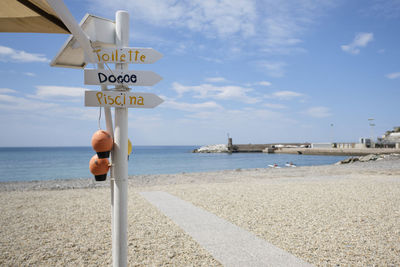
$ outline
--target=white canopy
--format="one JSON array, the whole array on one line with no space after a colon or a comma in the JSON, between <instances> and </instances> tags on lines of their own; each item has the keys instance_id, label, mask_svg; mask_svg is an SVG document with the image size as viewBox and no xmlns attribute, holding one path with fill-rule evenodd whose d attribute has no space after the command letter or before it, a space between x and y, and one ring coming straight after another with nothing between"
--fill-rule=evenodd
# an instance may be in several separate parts
<instances>
[{"instance_id":1,"label":"white canopy","mask_svg":"<svg viewBox=\"0 0 400 267\"><path fill-rule=\"evenodd\" d=\"M46 0L0 0L0 32L20 32L43 33L60 33L69 34L71 33L47 2Z\"/></svg>"}]
</instances>

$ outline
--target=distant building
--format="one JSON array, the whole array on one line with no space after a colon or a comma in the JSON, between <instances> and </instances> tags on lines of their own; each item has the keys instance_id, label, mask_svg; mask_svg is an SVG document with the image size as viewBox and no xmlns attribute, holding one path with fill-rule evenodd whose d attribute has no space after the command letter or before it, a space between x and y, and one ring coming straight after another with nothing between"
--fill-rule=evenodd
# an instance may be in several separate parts
<instances>
[{"instance_id":1,"label":"distant building","mask_svg":"<svg viewBox=\"0 0 400 267\"><path fill-rule=\"evenodd\" d=\"M333 143L332 146L334 148L346 149L348 148L352 149L375 148L395 148L400 149L400 126L396 126L392 131L387 131L382 137L378 138L376 142L370 138L360 138L358 143ZM328 143L322 144L312 144L312 148L328 148Z\"/></svg>"},{"instance_id":2,"label":"distant building","mask_svg":"<svg viewBox=\"0 0 400 267\"><path fill-rule=\"evenodd\" d=\"M372 142L370 138L360 138L359 143L360 145L361 143L361 147L363 147L370 148L372 143Z\"/></svg>"},{"instance_id":3,"label":"distant building","mask_svg":"<svg viewBox=\"0 0 400 267\"><path fill-rule=\"evenodd\" d=\"M312 143L311 146L311 148L332 148L332 143Z\"/></svg>"},{"instance_id":4,"label":"distant building","mask_svg":"<svg viewBox=\"0 0 400 267\"><path fill-rule=\"evenodd\" d=\"M382 136L382 140L392 142L400 142L400 127L394 127L394 130L392 131L388 131Z\"/></svg>"},{"instance_id":5,"label":"distant building","mask_svg":"<svg viewBox=\"0 0 400 267\"><path fill-rule=\"evenodd\" d=\"M400 127L398 126L397 126L391 131L386 131L386 133L380 138L378 138L377 146L380 147L393 147L400 148Z\"/></svg>"},{"instance_id":6,"label":"distant building","mask_svg":"<svg viewBox=\"0 0 400 267\"><path fill-rule=\"evenodd\" d=\"M365 143L335 143L334 146L335 148L346 149L358 149L369 148L370 146L370 142L368 145Z\"/></svg>"}]
</instances>

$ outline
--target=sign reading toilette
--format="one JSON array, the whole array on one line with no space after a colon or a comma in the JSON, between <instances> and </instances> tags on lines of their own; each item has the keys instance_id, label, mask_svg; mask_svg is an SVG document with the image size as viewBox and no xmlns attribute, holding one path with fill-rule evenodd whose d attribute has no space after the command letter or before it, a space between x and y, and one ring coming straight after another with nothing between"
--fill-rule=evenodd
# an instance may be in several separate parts
<instances>
[{"instance_id":1,"label":"sign reading toilette","mask_svg":"<svg viewBox=\"0 0 400 267\"><path fill-rule=\"evenodd\" d=\"M155 62L162 58L163 55L157 51L151 48L143 48L126 47L122 48L97 48L92 51L96 54L93 61L89 58L85 58L86 62L95 63L118 63L141 64L150 64Z\"/></svg>"}]
</instances>

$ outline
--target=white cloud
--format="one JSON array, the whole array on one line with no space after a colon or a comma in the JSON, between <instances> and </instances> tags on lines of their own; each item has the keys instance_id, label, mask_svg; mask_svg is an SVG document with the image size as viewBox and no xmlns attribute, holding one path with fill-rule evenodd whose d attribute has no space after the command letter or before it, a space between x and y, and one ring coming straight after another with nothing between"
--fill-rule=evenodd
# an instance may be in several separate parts
<instances>
[{"instance_id":1,"label":"white cloud","mask_svg":"<svg viewBox=\"0 0 400 267\"><path fill-rule=\"evenodd\" d=\"M359 48L364 47L370 42L373 41L373 33L357 33L355 37L352 43L351 43L347 45L342 45L341 48L344 51L353 54L359 54L360 50Z\"/></svg>"},{"instance_id":2,"label":"white cloud","mask_svg":"<svg viewBox=\"0 0 400 267\"><path fill-rule=\"evenodd\" d=\"M284 68L286 65L286 63L281 61L277 62L264 61L260 61L256 63L262 70L266 71L267 74L273 77L283 77L285 74Z\"/></svg>"},{"instance_id":3,"label":"white cloud","mask_svg":"<svg viewBox=\"0 0 400 267\"><path fill-rule=\"evenodd\" d=\"M172 89L178 93L178 96L181 96L186 93L194 93L194 98L209 98L221 100L234 100L246 103L256 103L260 101L260 99L253 97L246 95L253 90L251 88L247 88L238 86L217 86L209 84L204 84L196 86L185 86L179 83L175 82L172 85Z\"/></svg>"},{"instance_id":4,"label":"white cloud","mask_svg":"<svg viewBox=\"0 0 400 267\"><path fill-rule=\"evenodd\" d=\"M317 107L312 107L303 112L305 114L312 117L319 118L323 118L327 117L332 116L332 115L329 108L322 106L315 106Z\"/></svg>"},{"instance_id":5,"label":"white cloud","mask_svg":"<svg viewBox=\"0 0 400 267\"><path fill-rule=\"evenodd\" d=\"M51 112L53 116L63 118L67 118L75 120L87 120L92 122L96 121L97 123L99 114L99 109L97 108L90 108L81 106L79 107L70 106L62 105L64 106L59 106L52 109Z\"/></svg>"},{"instance_id":6,"label":"white cloud","mask_svg":"<svg viewBox=\"0 0 400 267\"><path fill-rule=\"evenodd\" d=\"M40 102L41 101L31 100L24 97L17 97L4 94L0 94L0 109L15 110L25 111L46 110L49 108L52 108L57 106L56 104Z\"/></svg>"},{"instance_id":7,"label":"white cloud","mask_svg":"<svg viewBox=\"0 0 400 267\"><path fill-rule=\"evenodd\" d=\"M269 47L288 46L293 46L302 42L300 39L293 37L299 35L295 32L299 32L303 31L302 27L296 23L296 20L292 18L292 19L288 18L286 14L281 13L274 16L267 17L264 21L264 25L266 26L267 32L267 38L266 42Z\"/></svg>"},{"instance_id":8,"label":"white cloud","mask_svg":"<svg viewBox=\"0 0 400 267\"><path fill-rule=\"evenodd\" d=\"M98 116L98 109L85 108L81 106L77 107L65 102L51 103L44 101L40 99L34 99L29 96L24 96L18 97L6 94L16 92L15 90L9 89L11 91L0 91L0 108L2 114L7 114L7 112L11 111L13 112L9 114L23 114L23 116L31 116L42 119L46 117L54 117L58 119L61 118L66 118L82 120L96 120Z\"/></svg>"},{"instance_id":9,"label":"white cloud","mask_svg":"<svg viewBox=\"0 0 400 267\"><path fill-rule=\"evenodd\" d=\"M258 82L248 83L244 84L248 87L255 86L263 86L268 87L272 85L272 83L267 81L262 81Z\"/></svg>"},{"instance_id":10,"label":"white cloud","mask_svg":"<svg viewBox=\"0 0 400 267\"><path fill-rule=\"evenodd\" d=\"M32 77L36 76L36 74L31 72L24 72L24 75Z\"/></svg>"},{"instance_id":11,"label":"white cloud","mask_svg":"<svg viewBox=\"0 0 400 267\"><path fill-rule=\"evenodd\" d=\"M0 88L0 94L1 94L16 93L17 91L12 89L6 88Z\"/></svg>"},{"instance_id":12,"label":"white cloud","mask_svg":"<svg viewBox=\"0 0 400 267\"><path fill-rule=\"evenodd\" d=\"M184 111L193 112L197 112L203 110L207 110L214 109L212 110L218 109L222 109L222 107L215 102L211 101L200 103L196 103L178 102L174 100L170 99L171 100L166 100L163 104L162 108L170 108Z\"/></svg>"},{"instance_id":13,"label":"white cloud","mask_svg":"<svg viewBox=\"0 0 400 267\"><path fill-rule=\"evenodd\" d=\"M205 78L205 81L208 82L215 83L219 83L228 82L228 80L227 80L223 77L208 77L210 78Z\"/></svg>"},{"instance_id":14,"label":"white cloud","mask_svg":"<svg viewBox=\"0 0 400 267\"><path fill-rule=\"evenodd\" d=\"M0 61L5 62L49 62L49 59L46 58L45 55L41 54L34 54L23 51L13 49L13 48L2 46L0 46Z\"/></svg>"},{"instance_id":15,"label":"white cloud","mask_svg":"<svg viewBox=\"0 0 400 267\"><path fill-rule=\"evenodd\" d=\"M181 27L190 29L192 31L205 33L206 35L223 37L234 34L239 34L242 36L249 36L254 35L254 23L256 10L254 1L222 0L218 1L210 0L177 1L169 0L165 1L153 0L137 0L133 1L117 0L112 1L100 0L92 0L93 8L99 8L106 12L115 11L116 7L126 10L131 13L134 17L154 25L166 27Z\"/></svg>"},{"instance_id":16,"label":"white cloud","mask_svg":"<svg viewBox=\"0 0 400 267\"><path fill-rule=\"evenodd\" d=\"M317 19L322 16L325 10L332 7L337 4L337 1L330 0L318 1L297 1L295 5L291 0L282 0L278 1L274 0L265 0L260 2L257 8L260 21L258 21L259 25L260 25L258 34L265 37L263 40L263 45L264 51L276 54L277 53L287 54L292 52L305 51L298 46L303 42L302 37L309 27L314 24Z\"/></svg>"},{"instance_id":17,"label":"white cloud","mask_svg":"<svg viewBox=\"0 0 400 267\"><path fill-rule=\"evenodd\" d=\"M386 75L387 78L391 79L395 79L400 77L400 72L394 72L396 73L391 73Z\"/></svg>"},{"instance_id":18,"label":"white cloud","mask_svg":"<svg viewBox=\"0 0 400 267\"><path fill-rule=\"evenodd\" d=\"M311 1L299 1L294 4L292 0L266 0L262 1L252 0L195 0L189 1L161 0L137 0L133 1L119 0L112 1L106 0L91 0L94 13L104 13L111 15L118 9L125 9L136 19L148 24L173 29L185 28L193 32L199 33L211 39L218 38L231 41L228 37L246 38L246 42L239 44L235 42L230 42L231 47L240 46L235 48L239 51L251 44L255 44L259 49L269 53L289 53L293 51L305 51L298 47L302 42L302 36L315 21L324 14L325 10L337 5L337 1L333 0Z\"/></svg>"},{"instance_id":19,"label":"white cloud","mask_svg":"<svg viewBox=\"0 0 400 267\"><path fill-rule=\"evenodd\" d=\"M36 86L37 90L35 94L36 95L29 95L33 98L44 99L66 99L83 98L84 94L85 88L77 87L54 86L53 86Z\"/></svg>"},{"instance_id":20,"label":"white cloud","mask_svg":"<svg viewBox=\"0 0 400 267\"><path fill-rule=\"evenodd\" d=\"M256 85L267 86L271 86L272 84L270 82L266 81L261 81L255 84L258 84Z\"/></svg>"},{"instance_id":21,"label":"white cloud","mask_svg":"<svg viewBox=\"0 0 400 267\"><path fill-rule=\"evenodd\" d=\"M292 91L277 91L268 96L268 95L265 97L270 98L276 98L285 100L289 100L295 98L303 97L304 95L300 93Z\"/></svg>"}]
</instances>

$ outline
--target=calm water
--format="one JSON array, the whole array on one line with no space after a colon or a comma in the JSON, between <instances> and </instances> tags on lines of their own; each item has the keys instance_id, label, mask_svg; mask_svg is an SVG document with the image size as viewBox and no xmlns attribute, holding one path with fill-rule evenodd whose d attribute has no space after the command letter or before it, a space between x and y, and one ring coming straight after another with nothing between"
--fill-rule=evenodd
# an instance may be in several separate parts
<instances>
[{"instance_id":1,"label":"calm water","mask_svg":"<svg viewBox=\"0 0 400 267\"><path fill-rule=\"evenodd\" d=\"M133 148L133 153L130 157L129 164L129 175L144 174L153 174L210 171L243 168L265 168L269 164L276 163L281 166L290 161L299 166L332 164L346 157L340 156L318 156L253 153L217 154L203 154L192 153L190 152L199 146L137 146ZM0 148L0 181L17 181L44 180L66 178L75 178L92 177L88 167L89 160L95 154L91 147L41 147L31 148Z\"/></svg>"}]
</instances>

